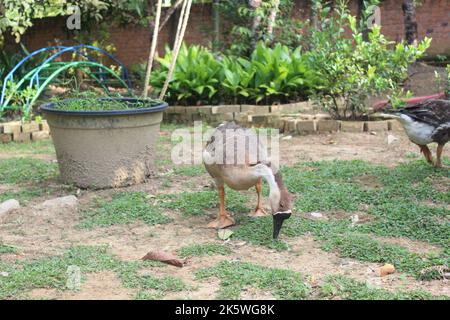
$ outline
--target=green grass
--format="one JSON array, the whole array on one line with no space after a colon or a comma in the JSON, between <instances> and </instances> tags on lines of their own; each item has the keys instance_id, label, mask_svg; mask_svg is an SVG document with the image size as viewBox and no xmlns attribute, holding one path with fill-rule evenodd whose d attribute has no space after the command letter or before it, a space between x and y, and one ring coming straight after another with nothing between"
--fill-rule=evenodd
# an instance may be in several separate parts
<instances>
[{"instance_id":1,"label":"green grass","mask_svg":"<svg viewBox=\"0 0 450 320\"><path fill-rule=\"evenodd\" d=\"M19 297L27 291L38 288L52 288L60 290L66 290L67 274L67 270L69 266L76 266L80 268L82 276L84 282L86 274L104 271L112 271L116 273L121 281L124 287L142 290L143 289L152 289L158 294L163 295L167 292L184 290L185 286L183 282L179 279L174 277L165 277L159 278L155 276L140 275L139 272L143 268L159 266L160 268L161 264L146 261L126 262L119 260L108 252L107 247L103 246L97 247L80 246L70 248L61 256L48 257L30 261L19 261L13 264L6 264L0 260L0 270L8 273L8 277L0 277L0 299L15 298Z\"/></svg>"},{"instance_id":2,"label":"green grass","mask_svg":"<svg viewBox=\"0 0 450 320\"><path fill-rule=\"evenodd\" d=\"M291 219L287 220L282 230L282 235L292 237L310 234L322 242L322 248L326 251L335 251L342 257L354 258L361 261L383 263L392 263L399 271L411 274L418 278L426 280L440 277L435 272L421 273L423 269L433 266L448 265L450 262L448 252L444 251L438 254L431 254L427 255L412 253L405 248L397 245L387 244L383 244L366 234L359 234L356 229L350 227L350 221L333 220L331 221L316 221L305 219L298 217L291 217ZM256 245L260 245L279 250L286 250L288 245L281 241L275 241L271 239L272 221L270 217L265 217L257 219L247 219L235 232L233 236L237 238L242 239Z\"/></svg>"},{"instance_id":3,"label":"green grass","mask_svg":"<svg viewBox=\"0 0 450 320\"><path fill-rule=\"evenodd\" d=\"M201 256L220 255L228 255L232 253L231 249L221 244L196 244L183 247L178 250L178 254L182 257L197 256L197 257Z\"/></svg>"},{"instance_id":4,"label":"green grass","mask_svg":"<svg viewBox=\"0 0 450 320\"><path fill-rule=\"evenodd\" d=\"M69 185L53 185L49 186L35 186L21 187L16 190L9 190L3 191L0 195L0 202L5 201L11 199L15 199L19 201L22 205L27 203L36 198L46 196L46 195L54 197L66 195L74 191L74 187Z\"/></svg>"},{"instance_id":5,"label":"green grass","mask_svg":"<svg viewBox=\"0 0 450 320\"><path fill-rule=\"evenodd\" d=\"M3 153L8 153L12 154L16 153L43 154L55 154L54 146L52 140L48 139L44 140L33 141L29 143L15 142L0 144L0 153L5 154Z\"/></svg>"},{"instance_id":6,"label":"green grass","mask_svg":"<svg viewBox=\"0 0 450 320\"><path fill-rule=\"evenodd\" d=\"M233 262L223 261L214 267L198 270L195 275L197 280L205 280L215 276L221 280L217 299L239 299L241 291L247 287L252 287L269 292L274 295L277 299L301 299L307 297L310 289L308 285L304 283L302 276L298 273L290 270L269 268L248 263L242 262Z\"/></svg>"},{"instance_id":7,"label":"green grass","mask_svg":"<svg viewBox=\"0 0 450 320\"><path fill-rule=\"evenodd\" d=\"M201 175L206 173L205 167L202 165L197 165L195 166L178 166L174 168L174 172L173 173L174 175L178 175L190 177L201 176Z\"/></svg>"},{"instance_id":8,"label":"green grass","mask_svg":"<svg viewBox=\"0 0 450 320\"><path fill-rule=\"evenodd\" d=\"M17 249L15 247L3 244L0 240L0 254L15 253L17 252Z\"/></svg>"},{"instance_id":9,"label":"green grass","mask_svg":"<svg viewBox=\"0 0 450 320\"><path fill-rule=\"evenodd\" d=\"M359 161L323 161L302 163L292 167L283 168L285 183L296 198L294 216L285 222L281 236L295 237L309 233L322 242L323 248L328 251L336 251L339 255L369 262L386 262L393 263L397 269L423 279L439 278L436 272L422 273L420 271L430 266L449 265L450 261L449 239L450 229L449 191L436 190L433 186L433 181L450 177L448 170L437 170L421 161L416 161L401 165L392 169ZM255 219L244 217L238 219L238 227L233 236L255 244L279 250L288 250L287 243L271 240L272 222L270 217ZM371 236L402 237L427 242L442 247L443 251L437 254L421 255L413 253L400 246L381 243ZM347 216L360 211L365 207L369 209L363 213L374 218L370 221L352 228L350 218L332 219L325 221L315 221L298 217L302 213L317 211L327 213L339 211L349 212ZM438 206L431 206L421 201L431 200Z\"/></svg>"},{"instance_id":10,"label":"green grass","mask_svg":"<svg viewBox=\"0 0 450 320\"><path fill-rule=\"evenodd\" d=\"M448 297L442 296L434 296L427 292L422 290L404 291L394 291L394 292L382 289L370 287L366 284L344 276L328 276L322 285L321 284L320 293L322 298L329 299L339 297L337 298L348 300L425 300L448 299Z\"/></svg>"},{"instance_id":11,"label":"green grass","mask_svg":"<svg viewBox=\"0 0 450 320\"><path fill-rule=\"evenodd\" d=\"M406 237L411 239L423 241L442 246L444 248L450 246L450 228L449 226L450 210L444 208L427 206L428 205L416 204L412 205L410 202L399 200L396 202L388 202L370 209L369 213L377 217L375 220L364 225L359 226L358 230L371 233L382 236L399 237Z\"/></svg>"},{"instance_id":12,"label":"green grass","mask_svg":"<svg viewBox=\"0 0 450 320\"><path fill-rule=\"evenodd\" d=\"M176 194L162 195L161 198L163 201L162 206L166 208L174 210L188 216L197 216L205 214L207 209L218 208L219 202L218 193L215 191L201 191L199 192L184 192ZM232 189L227 188L226 193L226 202L228 211L236 213L245 213L249 212L249 208L247 208L248 198L245 194L231 190Z\"/></svg>"},{"instance_id":13,"label":"green grass","mask_svg":"<svg viewBox=\"0 0 450 320\"><path fill-rule=\"evenodd\" d=\"M58 168L57 164L39 159L27 158L22 157L20 158L16 158L0 159L0 183L14 184L23 183L40 183L57 176Z\"/></svg>"},{"instance_id":14,"label":"green grass","mask_svg":"<svg viewBox=\"0 0 450 320\"><path fill-rule=\"evenodd\" d=\"M101 199L97 198L91 208L87 209L82 212L83 220L80 225L81 227L88 228L92 228L96 226L108 226L120 224L127 224L139 220L151 225L170 223L171 219L163 214L163 209L150 203L150 196L143 192L119 192L112 195L112 200L106 199Z\"/></svg>"},{"instance_id":15,"label":"green grass","mask_svg":"<svg viewBox=\"0 0 450 320\"><path fill-rule=\"evenodd\" d=\"M21 191L15 191L9 190L3 191L0 195L0 202L2 202L11 199L15 199L19 201L20 203L27 202L34 198L42 196L44 194L45 190L41 188L24 188L19 190Z\"/></svg>"}]
</instances>

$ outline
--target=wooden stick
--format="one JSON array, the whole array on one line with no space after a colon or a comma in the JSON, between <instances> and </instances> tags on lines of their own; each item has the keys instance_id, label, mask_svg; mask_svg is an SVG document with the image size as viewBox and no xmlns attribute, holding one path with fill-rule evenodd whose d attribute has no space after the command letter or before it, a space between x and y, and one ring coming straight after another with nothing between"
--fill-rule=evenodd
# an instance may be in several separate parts
<instances>
[{"instance_id":1,"label":"wooden stick","mask_svg":"<svg viewBox=\"0 0 450 320\"><path fill-rule=\"evenodd\" d=\"M146 98L148 97L149 85L151 74L152 67L156 50L158 38L159 30L159 25L160 21L162 4L162 0L158 0L157 7L154 30L153 31L153 35L151 47L147 64L145 80L143 93L143 97Z\"/></svg>"},{"instance_id":2,"label":"wooden stick","mask_svg":"<svg viewBox=\"0 0 450 320\"><path fill-rule=\"evenodd\" d=\"M177 59L182 43L186 29L189 18L192 2L192 0L184 0L187 4L184 12L180 17L178 29L179 27L180 31L177 35L175 42L174 50L172 54L172 59L165 83L161 92L159 99L163 100L169 86L170 81L174 70ZM181 25L181 30L180 28Z\"/></svg>"}]
</instances>

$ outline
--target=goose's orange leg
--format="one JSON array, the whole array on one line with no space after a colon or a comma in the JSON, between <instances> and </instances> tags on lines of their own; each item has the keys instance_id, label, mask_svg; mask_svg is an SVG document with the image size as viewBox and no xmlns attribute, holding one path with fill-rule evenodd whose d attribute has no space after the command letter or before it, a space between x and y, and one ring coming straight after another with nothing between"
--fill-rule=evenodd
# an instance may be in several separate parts
<instances>
[{"instance_id":1,"label":"goose's orange leg","mask_svg":"<svg viewBox=\"0 0 450 320\"><path fill-rule=\"evenodd\" d=\"M436 155L436 162L435 167L439 168L443 168L442 167L441 157L444 145L439 144L437 148Z\"/></svg>"},{"instance_id":2,"label":"goose's orange leg","mask_svg":"<svg viewBox=\"0 0 450 320\"><path fill-rule=\"evenodd\" d=\"M225 208L225 192L224 187L223 185L218 187L219 196L220 202L219 214L218 218L207 225L208 228L222 229L231 226L233 226L235 223L234 219L228 213Z\"/></svg>"},{"instance_id":3,"label":"goose's orange leg","mask_svg":"<svg viewBox=\"0 0 450 320\"><path fill-rule=\"evenodd\" d=\"M429 164L433 165L434 164L433 161L432 154L427 145L419 145L420 148L422 153L424 154L425 158Z\"/></svg>"},{"instance_id":4,"label":"goose's orange leg","mask_svg":"<svg viewBox=\"0 0 450 320\"><path fill-rule=\"evenodd\" d=\"M263 207L262 191L263 181L262 183L262 178L260 178L255 186L258 196L258 203L256 208L254 212L249 215L252 217L259 217L267 215L267 214Z\"/></svg>"}]
</instances>

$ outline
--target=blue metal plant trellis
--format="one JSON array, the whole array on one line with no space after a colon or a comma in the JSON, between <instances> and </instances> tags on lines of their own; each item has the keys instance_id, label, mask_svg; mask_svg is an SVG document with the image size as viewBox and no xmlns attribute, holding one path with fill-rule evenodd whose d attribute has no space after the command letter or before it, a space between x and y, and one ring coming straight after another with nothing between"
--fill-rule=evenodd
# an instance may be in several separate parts
<instances>
[{"instance_id":1,"label":"blue metal plant trellis","mask_svg":"<svg viewBox=\"0 0 450 320\"><path fill-rule=\"evenodd\" d=\"M6 76L3 83L0 99L0 117L4 110L11 109L10 101L15 91L24 89L27 82L31 93L34 88L35 90L34 94L26 96L26 101L22 109L25 117L29 116L31 108L37 99L42 93L46 86L62 72L66 70L70 67L75 68L80 68L84 71L98 83L109 94L107 83L108 79L115 79L131 93L131 82L126 67L111 54L99 48L88 45L79 45L75 46L53 46L37 50L31 53L20 61ZM32 70L19 80L14 88L8 91L8 85L12 86L15 82L14 76L17 70L26 62L38 54L52 51L56 51L36 68ZM109 58L121 68L121 76L117 75L114 71L103 65L97 62L95 58L88 54L89 51L101 53ZM54 62L55 58L69 52L75 53L77 56L81 56L89 60L63 62ZM52 72L50 76L43 76L41 71L47 70ZM90 72L90 68L95 68L98 72Z\"/></svg>"}]
</instances>

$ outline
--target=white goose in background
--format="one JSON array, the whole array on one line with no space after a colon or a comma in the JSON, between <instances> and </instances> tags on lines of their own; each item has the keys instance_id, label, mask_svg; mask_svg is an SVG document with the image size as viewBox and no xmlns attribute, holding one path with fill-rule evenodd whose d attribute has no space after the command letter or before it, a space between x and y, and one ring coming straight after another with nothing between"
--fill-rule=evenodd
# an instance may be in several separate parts
<instances>
[{"instance_id":1,"label":"white goose in background","mask_svg":"<svg viewBox=\"0 0 450 320\"><path fill-rule=\"evenodd\" d=\"M398 120L402 125L407 135L411 141L419 146L427 162L438 167L442 167L442 162L441 157L444 146L450 139L450 100L430 99L410 106L399 109L384 110L382 115ZM433 161L432 153L427 145L434 142L438 144L436 155L436 162Z\"/></svg>"}]
</instances>

